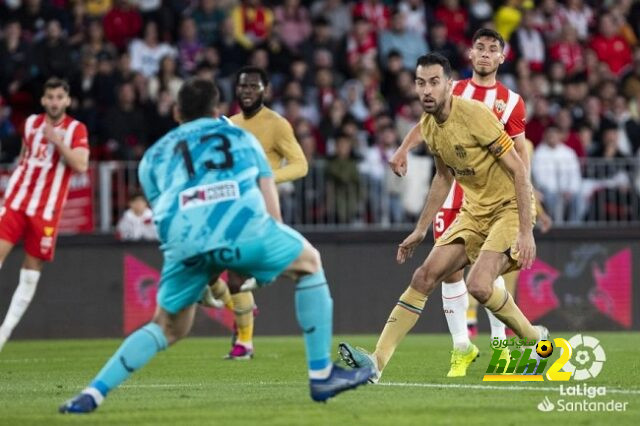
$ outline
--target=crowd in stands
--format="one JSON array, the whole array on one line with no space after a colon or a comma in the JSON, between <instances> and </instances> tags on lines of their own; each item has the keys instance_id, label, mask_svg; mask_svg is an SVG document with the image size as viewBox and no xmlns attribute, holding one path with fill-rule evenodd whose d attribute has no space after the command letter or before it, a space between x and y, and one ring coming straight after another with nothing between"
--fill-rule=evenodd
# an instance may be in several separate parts
<instances>
[{"instance_id":1,"label":"crowd in stands","mask_svg":"<svg viewBox=\"0 0 640 426\"><path fill-rule=\"evenodd\" d=\"M448 56L460 79L472 75L467 55L472 34L480 27L494 27L508 43L498 79L524 97L528 114L526 133L535 146L532 165L534 180L556 220L581 220L592 214L590 205L597 194L614 192L629 205L614 207L613 217L633 215L637 182L633 159L638 159L640 144L640 0L534 0L405 0L401 1L283 0L0 0L0 162L12 163L20 151L20 127L26 116L38 110L42 83L53 74L70 80L73 102L70 113L88 125L93 160L138 160L149 145L175 125L171 110L183 79L195 75L215 79L223 94L225 115L239 112L233 96L235 72L246 63L267 69L270 76L269 105L289 120L310 164L323 163L324 180L333 184L335 197L345 197L338 221L349 221L357 207L348 195L366 181L367 188L380 188L387 201L386 221L406 221L401 199L402 187L390 176L385 162L411 126L419 119L423 109L412 88L416 57L433 50ZM367 218L376 209L366 208ZM596 177L587 169L597 167Z\"/></svg>"}]
</instances>

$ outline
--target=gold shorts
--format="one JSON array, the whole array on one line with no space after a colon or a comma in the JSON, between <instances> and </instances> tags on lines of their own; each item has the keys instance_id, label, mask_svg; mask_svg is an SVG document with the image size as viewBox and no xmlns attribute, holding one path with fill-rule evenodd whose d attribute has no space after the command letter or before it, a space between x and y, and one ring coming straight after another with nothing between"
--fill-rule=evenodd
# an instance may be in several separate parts
<instances>
[{"instance_id":1,"label":"gold shorts","mask_svg":"<svg viewBox=\"0 0 640 426\"><path fill-rule=\"evenodd\" d=\"M437 241L435 246L442 246L454 243L458 240L463 240L467 256L471 263L475 263L481 251L489 251L507 254L509 258L508 268L503 273L519 270L517 263L518 256L514 249L519 230L519 217L517 207L509 205L499 209L493 216L475 217L463 209L451 225Z\"/></svg>"}]
</instances>

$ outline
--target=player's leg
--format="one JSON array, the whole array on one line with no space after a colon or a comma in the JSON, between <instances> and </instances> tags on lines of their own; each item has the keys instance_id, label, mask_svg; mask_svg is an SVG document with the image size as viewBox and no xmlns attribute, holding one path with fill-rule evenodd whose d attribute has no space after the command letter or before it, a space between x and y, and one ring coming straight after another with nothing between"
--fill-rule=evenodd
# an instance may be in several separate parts
<instances>
[{"instance_id":1,"label":"player's leg","mask_svg":"<svg viewBox=\"0 0 640 426\"><path fill-rule=\"evenodd\" d=\"M467 351L471 345L465 320L465 313L468 307L467 289L464 280L464 270L459 270L444 279L442 289L442 296L443 308L449 329L453 342L454 350L459 351ZM460 212L459 209L442 209L437 213L434 223L433 229L434 237L436 241L444 234L453 223Z\"/></svg>"},{"instance_id":2,"label":"player's leg","mask_svg":"<svg viewBox=\"0 0 640 426\"><path fill-rule=\"evenodd\" d=\"M244 275L254 276L258 284L270 283L279 275L283 274L294 279L296 283L295 294L295 306L296 318L303 334L310 384L311 397L316 401L323 401L340 393L366 383L373 371L369 368L350 370L346 370L332 363L331 358L333 303L326 277L323 270L319 252L296 231L271 219L266 227L262 226L261 237L253 239L240 247L242 253L229 268Z\"/></svg>"},{"instance_id":3,"label":"player's leg","mask_svg":"<svg viewBox=\"0 0 640 426\"><path fill-rule=\"evenodd\" d=\"M468 292L468 307L466 313L467 330L470 338L476 337L478 333L477 321L477 313L480 303Z\"/></svg>"},{"instance_id":4,"label":"player's leg","mask_svg":"<svg viewBox=\"0 0 640 426\"><path fill-rule=\"evenodd\" d=\"M471 344L468 333L465 314L468 307L468 298L466 285L464 279L464 271L461 270L454 273L445 279L442 284L442 298L443 308L449 330L452 337L453 345L454 349L466 351Z\"/></svg>"},{"instance_id":5,"label":"player's leg","mask_svg":"<svg viewBox=\"0 0 640 426\"><path fill-rule=\"evenodd\" d=\"M226 271L216 279L211 280L207 288L203 302L206 306L222 308L223 306L232 311L234 307L228 283L228 274ZM205 300L209 295L215 302Z\"/></svg>"},{"instance_id":6,"label":"player's leg","mask_svg":"<svg viewBox=\"0 0 640 426\"><path fill-rule=\"evenodd\" d=\"M443 308L453 343L450 360L450 368L446 377L464 377L470 364L479 356L479 348L470 342L466 321L466 313L468 306L468 294L464 278L463 269L444 279L442 287L442 292Z\"/></svg>"},{"instance_id":7,"label":"player's leg","mask_svg":"<svg viewBox=\"0 0 640 426\"><path fill-rule=\"evenodd\" d=\"M489 309L485 308L490 323L491 333L491 338L494 339L502 340L506 339L506 328L504 324L498 319L493 315ZM494 288L498 288L507 292L504 278L502 276L498 276L495 280L493 284Z\"/></svg>"},{"instance_id":8,"label":"player's leg","mask_svg":"<svg viewBox=\"0 0 640 426\"><path fill-rule=\"evenodd\" d=\"M34 296L44 263L52 260L55 241L55 227L48 227L49 235L45 235L43 230L44 224L35 219L28 219L23 213L8 210L3 218L2 226L14 227L18 229L24 230L25 238L24 244L26 255L19 273L19 280L17 288L14 292L6 315L0 329L0 351L27 310ZM7 255L15 241L15 234L7 240L0 240L4 242L4 250ZM0 238L5 236L1 234Z\"/></svg>"},{"instance_id":9,"label":"player's leg","mask_svg":"<svg viewBox=\"0 0 640 426\"><path fill-rule=\"evenodd\" d=\"M444 278L463 268L469 263L464 244L456 242L454 243L434 247L422 265L414 273L410 285L402 295L393 309L377 342L375 351L371 354L367 354L362 350L353 347L347 343L340 343L340 354L344 361L353 366L369 365L375 368L377 374L373 381L377 381L399 344L416 323L425 305L427 298L434 288L442 282Z\"/></svg>"},{"instance_id":10,"label":"player's leg","mask_svg":"<svg viewBox=\"0 0 640 426\"><path fill-rule=\"evenodd\" d=\"M213 271L207 255L203 255L180 262L164 265L157 295L158 306L151 322L134 332L126 338L118 349L84 390L59 408L60 413L85 413L93 411L101 404L108 393L116 388L132 374L146 365L158 353L187 335L190 331L195 313L196 303L201 297Z\"/></svg>"},{"instance_id":11,"label":"player's leg","mask_svg":"<svg viewBox=\"0 0 640 426\"><path fill-rule=\"evenodd\" d=\"M296 282L295 297L296 318L303 333L309 373L311 398L316 401L324 401L342 392L366 383L373 374L373 370L369 368L357 368L353 370L345 370L331 361L331 356L333 317L333 302L321 262L320 254L308 241L303 240L303 249L299 256L285 271L286 275L292 276Z\"/></svg>"},{"instance_id":12,"label":"player's leg","mask_svg":"<svg viewBox=\"0 0 640 426\"><path fill-rule=\"evenodd\" d=\"M515 300L516 298L517 285L520 271L516 270L502 275L505 285L506 290ZM513 331L505 327L505 337L514 335Z\"/></svg>"},{"instance_id":13,"label":"player's leg","mask_svg":"<svg viewBox=\"0 0 640 426\"><path fill-rule=\"evenodd\" d=\"M468 291L475 297L500 320L512 329L518 337L538 341L541 337L541 332L539 328L533 326L518 308L510 294L503 288L492 286L497 277L511 268L510 258L504 253L482 250L477 260L471 269L467 278Z\"/></svg>"},{"instance_id":14,"label":"player's leg","mask_svg":"<svg viewBox=\"0 0 640 426\"><path fill-rule=\"evenodd\" d=\"M232 360L247 360L253 358L253 338L255 300L252 291L235 291L239 286L231 285L231 299L233 304L234 320L236 331L236 338L232 345L231 352L224 358ZM244 282L245 278L234 274L230 271L230 279Z\"/></svg>"}]
</instances>

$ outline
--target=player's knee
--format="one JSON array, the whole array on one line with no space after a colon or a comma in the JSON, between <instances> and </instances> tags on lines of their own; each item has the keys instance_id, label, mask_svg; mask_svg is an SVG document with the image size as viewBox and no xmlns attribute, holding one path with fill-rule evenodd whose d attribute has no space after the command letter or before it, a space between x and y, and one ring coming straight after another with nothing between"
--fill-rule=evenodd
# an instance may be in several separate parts
<instances>
[{"instance_id":1,"label":"player's knee","mask_svg":"<svg viewBox=\"0 0 640 426\"><path fill-rule=\"evenodd\" d=\"M322 268L321 257L319 251L314 247L309 244L304 247L303 253L300 260L301 260L300 271L311 274L318 272Z\"/></svg>"},{"instance_id":2,"label":"player's knee","mask_svg":"<svg viewBox=\"0 0 640 426\"><path fill-rule=\"evenodd\" d=\"M430 267L423 265L416 269L413 275L411 283L411 287L423 294L430 294L434 288L438 279L437 274Z\"/></svg>"},{"instance_id":3,"label":"player's knee","mask_svg":"<svg viewBox=\"0 0 640 426\"><path fill-rule=\"evenodd\" d=\"M467 278L467 282L468 292L473 296L480 302L483 303L487 301L491 295L492 289L492 284L493 280L487 276L482 276L477 274L475 275L471 275Z\"/></svg>"}]
</instances>

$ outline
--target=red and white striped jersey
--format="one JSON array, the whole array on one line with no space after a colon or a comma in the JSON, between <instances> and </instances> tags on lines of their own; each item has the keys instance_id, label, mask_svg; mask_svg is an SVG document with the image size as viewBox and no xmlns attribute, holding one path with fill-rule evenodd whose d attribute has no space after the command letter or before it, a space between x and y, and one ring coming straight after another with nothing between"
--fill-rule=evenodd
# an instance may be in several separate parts
<instances>
[{"instance_id":1,"label":"red and white striped jersey","mask_svg":"<svg viewBox=\"0 0 640 426\"><path fill-rule=\"evenodd\" d=\"M60 216L68 191L70 177L72 173L72 169L66 165L54 145L44 138L45 114L30 115L25 123L23 137L25 152L17 168L12 174L5 193L4 207L19 211L24 211L27 216L41 217L44 221L57 221ZM72 148L88 148L87 130L85 125L69 116L65 116L63 120L53 129L63 136L64 144Z\"/></svg>"},{"instance_id":2,"label":"red and white striped jersey","mask_svg":"<svg viewBox=\"0 0 640 426\"><path fill-rule=\"evenodd\" d=\"M453 84L453 95L468 99L474 99L482 102L493 111L496 116L503 124L507 133L514 138L524 133L526 121L526 111L524 102L521 96L504 86L502 83L498 82L493 86L486 87L477 85L470 79L455 81ZM463 192L461 187L455 181L446 200L442 207L444 209L460 209L463 201Z\"/></svg>"}]
</instances>

